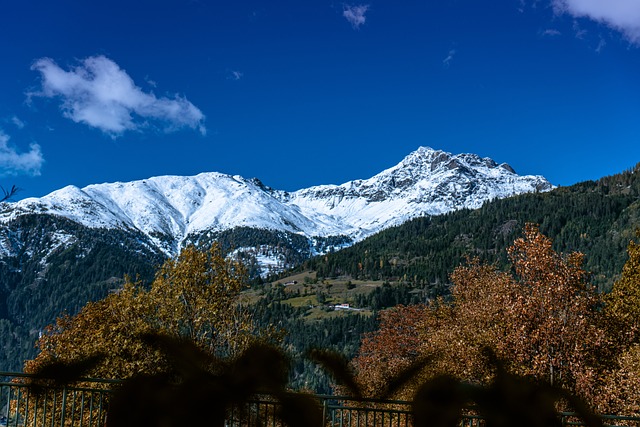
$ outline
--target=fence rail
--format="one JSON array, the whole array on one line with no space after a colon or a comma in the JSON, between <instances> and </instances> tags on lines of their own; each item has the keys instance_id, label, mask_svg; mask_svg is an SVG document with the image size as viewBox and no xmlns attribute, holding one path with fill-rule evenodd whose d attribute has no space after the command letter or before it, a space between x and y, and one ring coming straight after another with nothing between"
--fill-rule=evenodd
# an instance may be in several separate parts
<instances>
[{"instance_id":1,"label":"fence rail","mask_svg":"<svg viewBox=\"0 0 640 427\"><path fill-rule=\"evenodd\" d=\"M111 380L102 380L98 379L86 380L73 385L63 386L57 386L49 380L28 374L0 372L0 426L101 426L105 425L108 402L112 387L120 382Z\"/></svg>"},{"instance_id":2,"label":"fence rail","mask_svg":"<svg viewBox=\"0 0 640 427\"><path fill-rule=\"evenodd\" d=\"M57 386L50 381L27 374L0 372L0 427L11 427L48 426L70 427L74 426L101 427L106 425L110 397L120 381L95 379L87 379L70 386ZM316 395L317 402L321 408L326 427L414 427L410 401L404 401L373 399L356 399L342 396ZM278 417L279 403L274 399L265 396L251 400L244 408L228 408L225 427L251 427L255 426L274 427L283 426ZM614 427L640 427L640 417L606 415L602 417L605 426ZM484 427L485 423L482 417L471 412L461 417L459 427ZM562 426L579 426L584 425L575 413L561 413Z\"/></svg>"}]
</instances>

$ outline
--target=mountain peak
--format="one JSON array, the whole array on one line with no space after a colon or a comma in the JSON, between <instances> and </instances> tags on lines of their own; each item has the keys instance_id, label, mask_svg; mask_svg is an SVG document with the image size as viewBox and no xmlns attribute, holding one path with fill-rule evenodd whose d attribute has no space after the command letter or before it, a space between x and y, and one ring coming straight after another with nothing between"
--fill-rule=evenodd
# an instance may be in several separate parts
<instances>
[{"instance_id":1,"label":"mountain peak","mask_svg":"<svg viewBox=\"0 0 640 427\"><path fill-rule=\"evenodd\" d=\"M435 160L440 158L451 157L453 154L440 150L436 150L430 147L426 146L420 146L419 148L412 152L403 159L400 163L405 165L414 164L431 163Z\"/></svg>"},{"instance_id":2,"label":"mountain peak","mask_svg":"<svg viewBox=\"0 0 640 427\"><path fill-rule=\"evenodd\" d=\"M454 154L424 146L407 155L400 163L368 179L351 181L340 185L324 185L288 193L267 187L258 178L246 179L242 177L210 172L189 177L179 176L160 176L138 181L91 185L81 189L70 186L54 192L40 199L27 199L5 206L0 214L0 224L29 213L58 215L92 228L113 228L138 231L147 236L152 244L168 254L175 254L185 242L197 240L201 236L241 227L292 233L310 239L348 236L349 241L357 241L381 230L419 216L440 214L463 208L478 208L487 200L528 192L549 190L553 187L541 176L519 176L506 164L498 165L495 161L472 154Z\"/></svg>"},{"instance_id":3,"label":"mountain peak","mask_svg":"<svg viewBox=\"0 0 640 427\"><path fill-rule=\"evenodd\" d=\"M454 154L422 145L396 165L368 179L351 181L338 186L319 186L295 192L291 201L297 204L354 225L370 233L392 225L396 225L417 216L436 215L463 208L478 208L487 200L506 197L526 192L545 191L554 187L542 176L519 176L507 164L499 165L490 158L482 158L474 154Z\"/></svg>"},{"instance_id":4,"label":"mountain peak","mask_svg":"<svg viewBox=\"0 0 640 427\"><path fill-rule=\"evenodd\" d=\"M496 162L489 158L482 158L475 154L470 154L464 153L455 155L449 152L438 150L426 146L422 146L407 156L397 165L393 169L398 169L410 167L415 168L419 168L429 172L434 171L442 167L448 170L465 167L480 167L480 166L492 168L498 166Z\"/></svg>"}]
</instances>

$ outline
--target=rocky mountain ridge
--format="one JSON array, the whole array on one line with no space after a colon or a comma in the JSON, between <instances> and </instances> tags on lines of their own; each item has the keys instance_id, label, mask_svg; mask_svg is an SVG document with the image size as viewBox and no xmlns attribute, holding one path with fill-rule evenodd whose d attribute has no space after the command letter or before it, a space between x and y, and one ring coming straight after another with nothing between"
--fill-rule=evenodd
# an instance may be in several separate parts
<instances>
[{"instance_id":1,"label":"rocky mountain ridge","mask_svg":"<svg viewBox=\"0 0 640 427\"><path fill-rule=\"evenodd\" d=\"M114 229L144 235L150 250L159 251L166 256L173 256L187 243L202 243L214 239L220 233L235 229L258 229L300 236L309 241L309 256L328 248L315 246L313 241L339 237L342 245L353 243L385 229L419 216L436 215L463 208L479 208L485 201L524 193L550 190L553 186L541 176L518 176L510 166L471 154L453 154L421 146L396 165L366 180L355 180L339 185L322 185L291 192L285 192L267 187L258 180L211 172L189 177L181 176L160 176L138 181L89 185L83 188L68 186L41 198L31 198L12 203L4 203L0 208L0 256L17 256L14 245L7 244L11 240L1 230L23 215L51 215L64 218L89 228ZM72 235L59 231L58 248L77 241ZM242 247L259 248L263 242L242 242Z\"/></svg>"}]
</instances>

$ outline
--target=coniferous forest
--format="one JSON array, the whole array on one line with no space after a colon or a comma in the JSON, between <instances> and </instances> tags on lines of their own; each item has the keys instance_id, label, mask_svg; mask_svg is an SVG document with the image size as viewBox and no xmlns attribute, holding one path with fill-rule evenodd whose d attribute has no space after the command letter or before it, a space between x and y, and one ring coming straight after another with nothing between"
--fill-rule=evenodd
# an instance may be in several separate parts
<instances>
[{"instance_id":1,"label":"coniferous forest","mask_svg":"<svg viewBox=\"0 0 640 427\"><path fill-rule=\"evenodd\" d=\"M320 277L333 277L346 274L356 278L376 279L398 281L416 286L431 287L448 282L448 276L468 255L477 256L489 262L496 262L503 268L507 266L506 250L527 222L539 224L541 232L553 239L555 249L561 252L581 251L587 255L586 268L593 274L595 283L603 290L608 290L625 262L625 249L640 221L640 206L638 199L640 192L640 178L631 170L620 174L553 190L549 192L529 194L489 202L477 210L462 210L439 216L419 218L394 228L388 229L340 252L314 258L304 263L304 268L316 271Z\"/></svg>"}]
</instances>

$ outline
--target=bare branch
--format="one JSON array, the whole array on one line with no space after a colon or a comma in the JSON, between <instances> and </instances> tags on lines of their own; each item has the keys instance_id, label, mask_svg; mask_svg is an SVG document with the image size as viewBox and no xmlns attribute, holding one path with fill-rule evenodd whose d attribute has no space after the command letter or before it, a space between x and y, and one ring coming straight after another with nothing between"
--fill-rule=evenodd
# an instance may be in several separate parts
<instances>
[{"instance_id":1,"label":"bare branch","mask_svg":"<svg viewBox=\"0 0 640 427\"><path fill-rule=\"evenodd\" d=\"M5 190L4 187L0 186L0 191L2 192L2 196L0 198L0 202L8 201L11 198L20 191L20 190L21 189L14 185L9 189L11 190Z\"/></svg>"}]
</instances>

